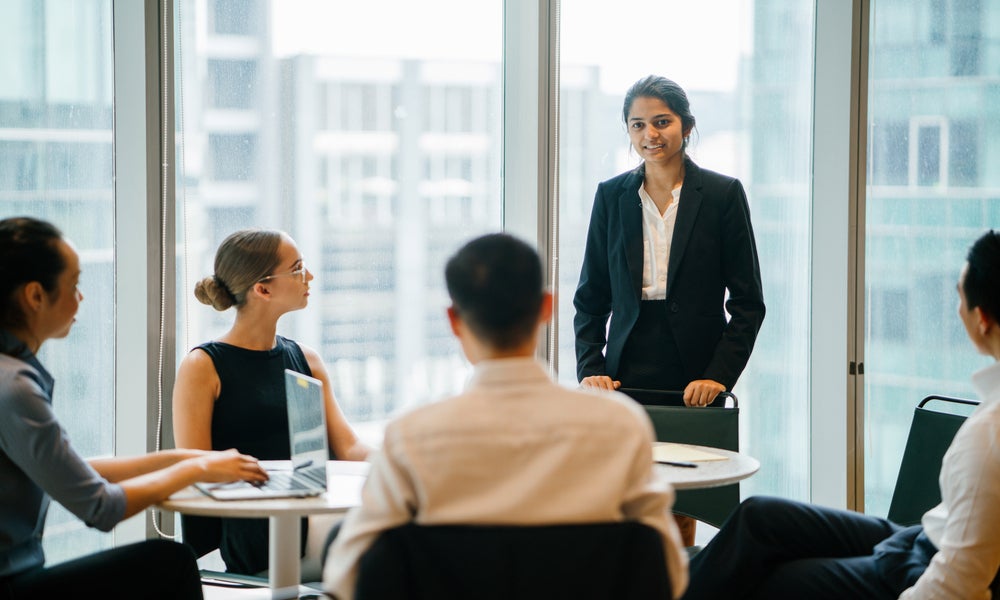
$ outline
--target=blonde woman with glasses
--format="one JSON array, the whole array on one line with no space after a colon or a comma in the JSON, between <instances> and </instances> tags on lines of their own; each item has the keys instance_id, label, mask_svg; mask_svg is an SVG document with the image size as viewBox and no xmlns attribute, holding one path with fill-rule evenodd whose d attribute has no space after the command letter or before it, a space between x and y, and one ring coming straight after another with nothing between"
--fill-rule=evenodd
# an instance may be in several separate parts
<instances>
[{"instance_id":1,"label":"blonde woman with glasses","mask_svg":"<svg viewBox=\"0 0 1000 600\"><path fill-rule=\"evenodd\" d=\"M307 307L312 274L306 267L294 241L286 234L276 230L248 229L234 232L223 241L215 255L214 274L196 283L194 290L197 299L221 312L235 306L236 316L232 327L219 338L196 346L185 356L179 367L173 393L173 424L177 447L202 449L235 448L263 459L290 459L284 387L284 370L288 368L323 381L331 456L340 460L365 460L370 449L358 439L335 400L329 374L317 351L277 334L277 322L284 314ZM244 574L264 574L268 567L268 529L266 519L224 519L184 517L184 538L200 555L218 546L228 572ZM303 519L303 580L319 579L318 552L312 561L305 548L320 547L332 523L330 516Z\"/></svg>"}]
</instances>

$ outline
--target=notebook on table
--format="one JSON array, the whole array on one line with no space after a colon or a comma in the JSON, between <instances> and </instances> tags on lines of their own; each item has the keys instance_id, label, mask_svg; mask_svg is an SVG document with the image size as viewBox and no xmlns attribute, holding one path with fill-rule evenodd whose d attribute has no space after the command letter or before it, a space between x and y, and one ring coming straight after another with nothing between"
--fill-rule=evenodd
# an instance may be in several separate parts
<instances>
[{"instance_id":1,"label":"notebook on table","mask_svg":"<svg viewBox=\"0 0 1000 600\"><path fill-rule=\"evenodd\" d=\"M244 481L229 483L197 483L196 487L208 496L220 500L236 500L317 496L327 491L326 466L329 456L325 409L321 381L286 368L285 373L285 389L288 419L291 461L286 469L267 468L269 479L265 484L254 484Z\"/></svg>"}]
</instances>

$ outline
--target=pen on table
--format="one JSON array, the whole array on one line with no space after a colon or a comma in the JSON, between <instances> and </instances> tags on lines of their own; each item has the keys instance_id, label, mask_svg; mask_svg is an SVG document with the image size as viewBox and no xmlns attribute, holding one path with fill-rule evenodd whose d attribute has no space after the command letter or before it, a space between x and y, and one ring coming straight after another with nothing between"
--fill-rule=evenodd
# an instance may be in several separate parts
<instances>
[{"instance_id":1,"label":"pen on table","mask_svg":"<svg viewBox=\"0 0 1000 600\"><path fill-rule=\"evenodd\" d=\"M692 462L682 461L659 461L663 464L679 467L692 468L696 468L698 465Z\"/></svg>"}]
</instances>

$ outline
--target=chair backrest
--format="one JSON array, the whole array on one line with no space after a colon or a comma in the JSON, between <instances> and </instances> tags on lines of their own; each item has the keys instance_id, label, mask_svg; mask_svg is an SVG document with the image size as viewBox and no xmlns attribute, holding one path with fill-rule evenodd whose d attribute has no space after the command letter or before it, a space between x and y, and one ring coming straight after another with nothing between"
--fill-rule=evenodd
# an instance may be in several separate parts
<instances>
[{"instance_id":1,"label":"chair backrest","mask_svg":"<svg viewBox=\"0 0 1000 600\"><path fill-rule=\"evenodd\" d=\"M730 407L720 406L698 407L645 405L644 407L653 424L657 441L693 444L715 447L739 452L739 409L737 404Z\"/></svg>"},{"instance_id":2,"label":"chair backrest","mask_svg":"<svg viewBox=\"0 0 1000 600\"><path fill-rule=\"evenodd\" d=\"M662 406L685 407L683 399L684 392L676 390L663 390L623 387L618 390L645 406ZM732 392L720 392L709 406L719 408L729 406L734 408L738 406L738 400Z\"/></svg>"},{"instance_id":3,"label":"chair backrest","mask_svg":"<svg viewBox=\"0 0 1000 600\"><path fill-rule=\"evenodd\" d=\"M499 599L616 598L625 599L670 598L672 594L666 567L662 539L657 530L637 522L532 526L418 525L411 523L383 532L360 560L355 599L388 599L475 598L484 600Z\"/></svg>"},{"instance_id":4,"label":"chair backrest","mask_svg":"<svg viewBox=\"0 0 1000 600\"><path fill-rule=\"evenodd\" d=\"M739 410L737 398L732 393L724 392L711 406L698 408L682 406L644 405L653 425L657 441L693 444L715 447L739 452ZM699 520L719 528L740 503L739 483L715 488L684 490L677 490L673 511ZM731 400L731 406L726 406L719 400Z\"/></svg>"},{"instance_id":5,"label":"chair backrest","mask_svg":"<svg viewBox=\"0 0 1000 600\"><path fill-rule=\"evenodd\" d=\"M939 475L944 455L958 430L966 419L965 415L935 410L925 406L932 402L945 402L952 410L957 406L974 406L979 404L974 400L932 395L924 398L915 409L887 517L891 521L904 526L918 524L926 511L940 503Z\"/></svg>"}]
</instances>

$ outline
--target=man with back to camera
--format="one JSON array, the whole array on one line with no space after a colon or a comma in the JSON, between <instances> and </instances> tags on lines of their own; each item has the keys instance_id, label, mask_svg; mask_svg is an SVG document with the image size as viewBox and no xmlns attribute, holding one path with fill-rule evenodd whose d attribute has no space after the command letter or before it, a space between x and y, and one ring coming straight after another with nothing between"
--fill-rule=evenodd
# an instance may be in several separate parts
<instances>
[{"instance_id":1,"label":"man with back to camera","mask_svg":"<svg viewBox=\"0 0 1000 600\"><path fill-rule=\"evenodd\" d=\"M906 528L878 517L775 498L753 497L741 504L707 546L692 559L690 584L684 600L727 598L808 598L812 600L849 598L917 600L945 599L980 600L999 597L1000 541L1000 315L1000 235L990 230L972 244L957 284L958 313L969 338L978 351L997 361L973 374L972 382L981 403L960 427L944 457L940 473L941 503L924 514L921 524Z\"/></svg>"},{"instance_id":2,"label":"man with back to camera","mask_svg":"<svg viewBox=\"0 0 1000 600\"><path fill-rule=\"evenodd\" d=\"M382 531L413 521L423 525L455 524L532 525L639 520L661 533L668 571L675 598L683 592L687 579L687 557L669 511L673 503L673 489L652 481L652 427L642 407L621 393L596 390L571 390L553 381L535 355L539 332L552 316L553 298L544 288L540 257L529 245L507 234L490 234L470 241L449 260L444 273L452 304L447 311L451 327L474 370L463 394L414 409L387 425L381 450L374 455L362 495L362 504L348 513L326 559L323 589L341 599L353 598L358 561Z\"/></svg>"}]
</instances>

